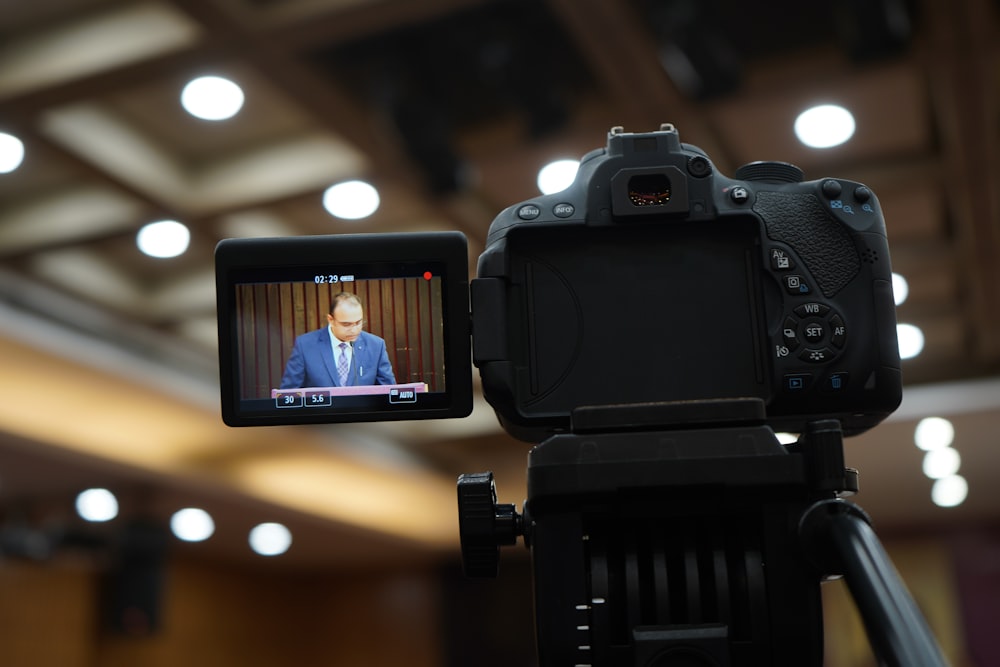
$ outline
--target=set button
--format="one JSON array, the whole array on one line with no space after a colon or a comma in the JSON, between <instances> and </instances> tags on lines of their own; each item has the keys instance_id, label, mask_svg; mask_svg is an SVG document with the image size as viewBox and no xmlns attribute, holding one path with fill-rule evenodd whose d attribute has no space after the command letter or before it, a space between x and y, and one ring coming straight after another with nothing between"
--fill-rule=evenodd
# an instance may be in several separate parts
<instances>
[{"instance_id":1,"label":"set button","mask_svg":"<svg viewBox=\"0 0 1000 667\"><path fill-rule=\"evenodd\" d=\"M835 311L825 304L814 302L809 302L800 305L793 309L793 314L786 316L782 324L780 343L777 347L779 357L788 357L794 352L799 360L812 364L822 364L834 360L846 343L847 331L843 318Z\"/></svg>"}]
</instances>

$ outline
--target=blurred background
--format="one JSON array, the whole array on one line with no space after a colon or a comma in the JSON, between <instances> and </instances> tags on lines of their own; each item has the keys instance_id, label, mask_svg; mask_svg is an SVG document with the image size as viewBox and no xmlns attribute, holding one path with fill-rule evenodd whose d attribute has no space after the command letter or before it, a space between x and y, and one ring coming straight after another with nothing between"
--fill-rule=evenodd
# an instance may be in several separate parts
<instances>
[{"instance_id":1,"label":"blurred background","mask_svg":"<svg viewBox=\"0 0 1000 667\"><path fill-rule=\"evenodd\" d=\"M755 159L793 162L811 179L834 175L864 182L877 192L886 215L904 345L904 404L887 423L846 443L847 464L862 471L859 497L954 665L1000 665L1000 495L996 490L1000 461L1000 3L989 0L845 0L835 3L711 0L0 0L0 662L6 665L534 665L529 570L524 548L506 549L499 582L468 582L460 576L454 484L459 472L495 471L501 502L522 503L527 446L505 435L477 389L474 415L461 421L228 430L219 420L212 248L225 237L458 229L469 236L472 272L493 215L509 204L538 196L541 168L603 146L610 126L645 132L671 121L726 174ZM840 583L826 585L827 665L875 664ZM333 186L358 179L375 188L375 211L339 211ZM807 110L836 105L809 136Z\"/></svg>"}]
</instances>

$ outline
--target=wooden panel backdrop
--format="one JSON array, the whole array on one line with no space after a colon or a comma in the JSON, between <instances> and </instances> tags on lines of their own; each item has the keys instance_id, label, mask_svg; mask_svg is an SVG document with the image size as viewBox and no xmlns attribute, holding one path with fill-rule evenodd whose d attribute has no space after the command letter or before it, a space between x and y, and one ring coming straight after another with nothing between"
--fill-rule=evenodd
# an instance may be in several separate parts
<instances>
[{"instance_id":1,"label":"wooden panel backdrop","mask_svg":"<svg viewBox=\"0 0 1000 667\"><path fill-rule=\"evenodd\" d=\"M327 317L332 296L342 291L357 293L364 307L365 330L384 339L397 383L425 382L431 391L444 391L444 361L443 316L440 277L429 279L417 278L363 280L341 284L265 283L237 285L238 342L241 362L240 373L243 399L269 398L271 389L279 387L285 364L297 335L328 326Z\"/></svg>"}]
</instances>

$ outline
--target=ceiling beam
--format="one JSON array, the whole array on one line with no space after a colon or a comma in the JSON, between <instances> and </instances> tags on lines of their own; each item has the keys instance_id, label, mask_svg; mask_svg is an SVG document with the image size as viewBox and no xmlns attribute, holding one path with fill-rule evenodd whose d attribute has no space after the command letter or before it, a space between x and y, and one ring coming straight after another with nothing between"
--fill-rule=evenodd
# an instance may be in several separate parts
<instances>
[{"instance_id":1,"label":"ceiling beam","mask_svg":"<svg viewBox=\"0 0 1000 667\"><path fill-rule=\"evenodd\" d=\"M972 326L972 348L979 361L994 362L1000 360L1000 277L1000 203L997 185L1000 180L1000 138L997 133L1000 110L997 97L997 19L993 4L983 0L954 3L947 0L933 0L926 3L926 23L930 28L923 56L934 92L932 103L939 122L945 166L945 180L939 186L949 193L947 200L963 262L957 270L964 275L963 288L968 319Z\"/></svg>"},{"instance_id":2,"label":"ceiling beam","mask_svg":"<svg viewBox=\"0 0 1000 667\"><path fill-rule=\"evenodd\" d=\"M609 99L622 115L622 123L627 131L644 132L656 130L663 123L673 123L679 130L684 140L694 143L707 152L723 172L730 173L734 167L712 128L705 118L680 92L661 64L657 46L630 5L612 0L548 0L553 12L560 18L593 70Z\"/></svg>"},{"instance_id":3,"label":"ceiling beam","mask_svg":"<svg viewBox=\"0 0 1000 667\"><path fill-rule=\"evenodd\" d=\"M469 209L450 202L438 202L414 184L413 173L420 173L407 156L390 124L377 109L365 107L335 80L323 74L283 40L271 39L270 33L257 31L242 19L226 12L213 3L202 0L171 0L172 4L186 13L203 27L208 34L224 34L232 36L239 45L240 57L252 66L274 86L299 102L317 123L354 145L368 158L372 177L399 185L425 204L425 209L438 211L441 217L456 228L475 238L484 237L490 218L470 220L467 214Z\"/></svg>"}]
</instances>

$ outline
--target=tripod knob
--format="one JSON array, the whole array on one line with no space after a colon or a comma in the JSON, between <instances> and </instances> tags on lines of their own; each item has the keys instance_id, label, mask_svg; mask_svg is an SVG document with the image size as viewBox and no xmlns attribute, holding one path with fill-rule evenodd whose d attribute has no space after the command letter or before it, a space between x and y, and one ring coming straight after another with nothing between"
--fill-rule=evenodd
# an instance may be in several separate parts
<instances>
[{"instance_id":1,"label":"tripod knob","mask_svg":"<svg viewBox=\"0 0 1000 667\"><path fill-rule=\"evenodd\" d=\"M484 578L496 578L499 566L499 545L515 545L518 535L522 533L522 520L512 504L498 504L493 472L460 475L457 482L459 517L459 529L464 573L469 577Z\"/></svg>"}]
</instances>

